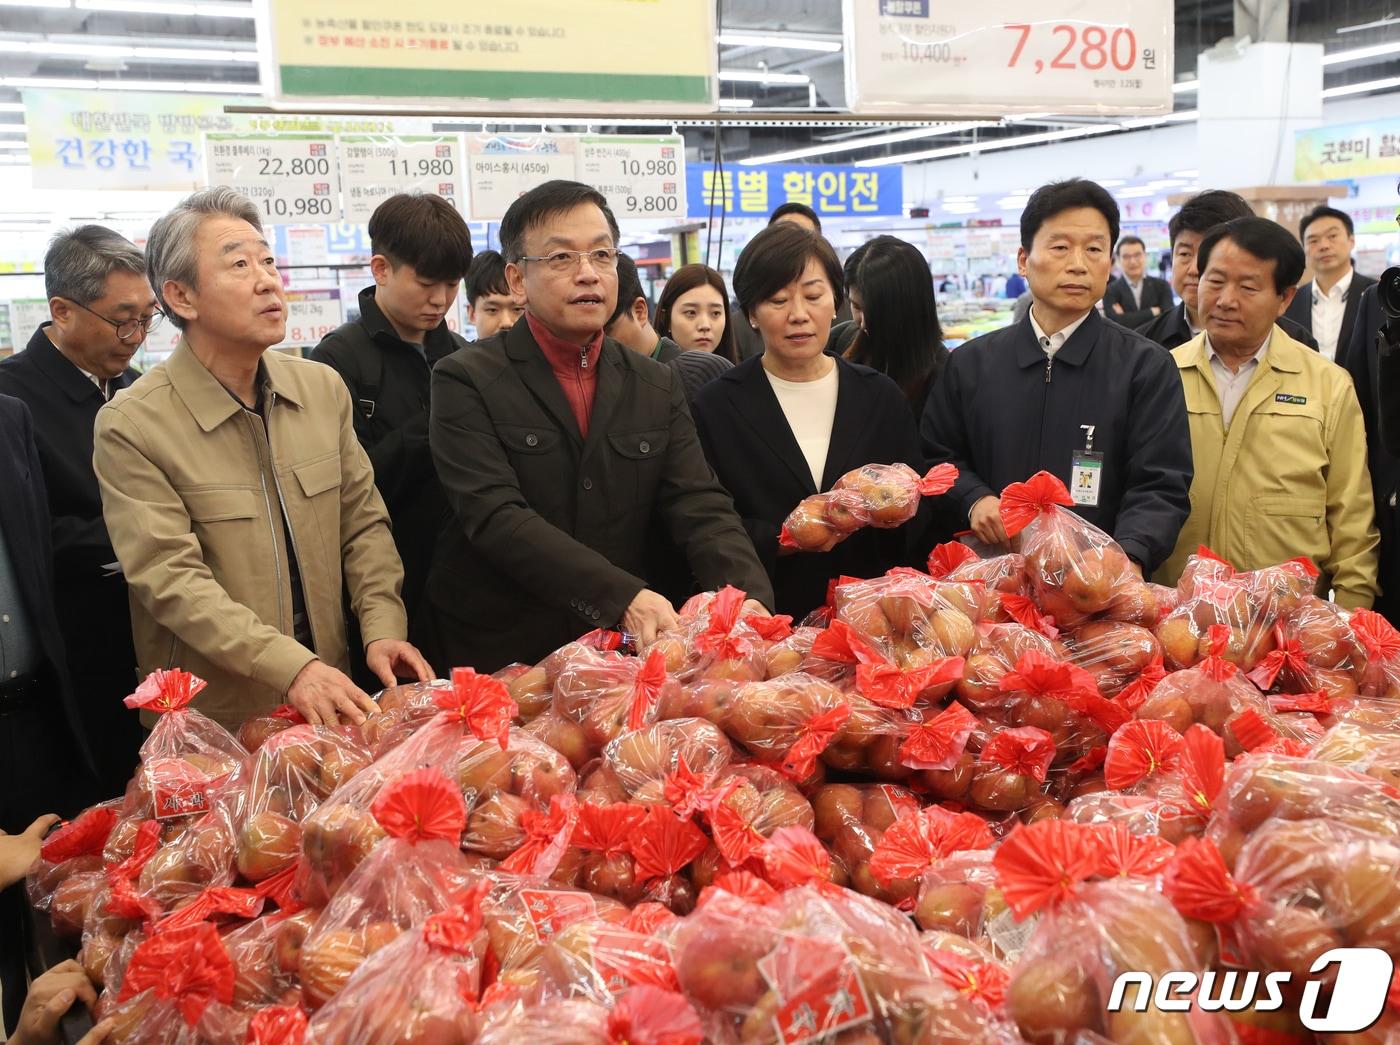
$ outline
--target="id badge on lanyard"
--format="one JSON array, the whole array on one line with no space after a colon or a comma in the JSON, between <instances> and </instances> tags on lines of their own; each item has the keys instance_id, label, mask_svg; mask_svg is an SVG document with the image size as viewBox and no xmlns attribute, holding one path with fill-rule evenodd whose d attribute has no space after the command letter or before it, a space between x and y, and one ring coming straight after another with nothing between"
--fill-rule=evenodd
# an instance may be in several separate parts
<instances>
[{"instance_id":1,"label":"id badge on lanyard","mask_svg":"<svg viewBox=\"0 0 1400 1045\"><path fill-rule=\"evenodd\" d=\"M1094 425L1081 425L1081 429L1086 432L1085 449L1072 453L1071 462L1070 492L1073 502L1077 505L1093 507L1098 506L1104 461L1104 455L1093 450Z\"/></svg>"}]
</instances>

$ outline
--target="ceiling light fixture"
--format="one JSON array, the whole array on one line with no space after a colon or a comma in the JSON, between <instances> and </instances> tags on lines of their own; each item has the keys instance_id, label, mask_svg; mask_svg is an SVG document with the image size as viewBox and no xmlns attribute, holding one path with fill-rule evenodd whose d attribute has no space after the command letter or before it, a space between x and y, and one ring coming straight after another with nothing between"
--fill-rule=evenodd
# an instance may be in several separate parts
<instances>
[{"instance_id":1,"label":"ceiling light fixture","mask_svg":"<svg viewBox=\"0 0 1400 1045\"><path fill-rule=\"evenodd\" d=\"M257 16L252 3L207 1L203 2L162 2L158 0L74 0L74 6L78 9L110 12L222 18L240 18L252 20Z\"/></svg>"},{"instance_id":2,"label":"ceiling light fixture","mask_svg":"<svg viewBox=\"0 0 1400 1045\"><path fill-rule=\"evenodd\" d=\"M57 57L84 58L119 58L180 61L240 62L257 63L259 58L255 50L233 50L149 47L33 41L0 40L0 53L26 53Z\"/></svg>"},{"instance_id":3,"label":"ceiling light fixture","mask_svg":"<svg viewBox=\"0 0 1400 1045\"><path fill-rule=\"evenodd\" d=\"M723 82L755 83L769 85L807 85L811 78L804 74L794 73L774 73L759 69L749 70L727 70L721 69L718 74L718 79Z\"/></svg>"},{"instance_id":4,"label":"ceiling light fixture","mask_svg":"<svg viewBox=\"0 0 1400 1045\"><path fill-rule=\"evenodd\" d=\"M964 123L947 123L929 127L916 128L848 140L833 144L812 146L744 158L738 162L744 165L782 162L843 152L857 151L862 149L962 132L997 125L984 122L968 122Z\"/></svg>"},{"instance_id":5,"label":"ceiling light fixture","mask_svg":"<svg viewBox=\"0 0 1400 1045\"><path fill-rule=\"evenodd\" d=\"M1326 88L1321 93L1321 97L1325 99L1348 96L1376 91L1400 88L1400 77L1390 77L1353 84Z\"/></svg>"},{"instance_id":6,"label":"ceiling light fixture","mask_svg":"<svg viewBox=\"0 0 1400 1045\"><path fill-rule=\"evenodd\" d=\"M926 160L948 158L976 153L1092 136L1122 129L1122 125L1114 123L1072 129L994 139L984 142L947 147L920 152L860 161L856 161L855 167L874 167Z\"/></svg>"},{"instance_id":7,"label":"ceiling light fixture","mask_svg":"<svg viewBox=\"0 0 1400 1045\"><path fill-rule=\"evenodd\" d=\"M836 38L828 38L756 33L740 31L726 31L718 34L717 41L723 46L734 46L768 47L795 50L806 50L827 53L834 53L842 50L842 42Z\"/></svg>"},{"instance_id":8,"label":"ceiling light fixture","mask_svg":"<svg viewBox=\"0 0 1400 1045\"><path fill-rule=\"evenodd\" d=\"M722 109L746 109L754 107L754 100L749 98L733 98L729 99L720 99L717 106Z\"/></svg>"},{"instance_id":9,"label":"ceiling light fixture","mask_svg":"<svg viewBox=\"0 0 1400 1045\"><path fill-rule=\"evenodd\" d=\"M240 83L138 80L44 77L0 77L0 87L19 88L41 88L87 90L108 90L170 92L258 95L261 87L256 83Z\"/></svg>"},{"instance_id":10,"label":"ceiling light fixture","mask_svg":"<svg viewBox=\"0 0 1400 1045\"><path fill-rule=\"evenodd\" d=\"M1324 54L1321 64L1325 67L1333 66L1375 57L1381 57L1400 53L1400 40L1364 47Z\"/></svg>"},{"instance_id":11,"label":"ceiling light fixture","mask_svg":"<svg viewBox=\"0 0 1400 1045\"><path fill-rule=\"evenodd\" d=\"M1192 93L1198 91L1200 86L1199 78L1177 82L1172 87L1173 94Z\"/></svg>"}]
</instances>

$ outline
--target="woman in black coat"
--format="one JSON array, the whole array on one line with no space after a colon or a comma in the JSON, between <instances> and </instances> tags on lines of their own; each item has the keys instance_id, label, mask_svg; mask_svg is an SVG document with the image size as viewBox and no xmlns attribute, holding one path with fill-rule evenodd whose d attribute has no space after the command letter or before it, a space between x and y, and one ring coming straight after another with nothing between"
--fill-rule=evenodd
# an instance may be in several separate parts
<instances>
[{"instance_id":1,"label":"woman in black coat","mask_svg":"<svg viewBox=\"0 0 1400 1045\"><path fill-rule=\"evenodd\" d=\"M842 575L869 577L914 560L924 514L898 530L863 529L823 553L796 552L778 545L783 520L804 497L829 490L845 472L865 464L904 462L921 471L922 456L915 422L901 388L882 374L825 352L831 325L843 295L841 266L829 242L791 223L778 223L761 231L739 256L733 282L743 317L763 338L764 354L747 360L706 386L696 398L692 412L709 462L731 496L775 589L775 611L799 619L825 603L829 579Z\"/></svg>"}]
</instances>

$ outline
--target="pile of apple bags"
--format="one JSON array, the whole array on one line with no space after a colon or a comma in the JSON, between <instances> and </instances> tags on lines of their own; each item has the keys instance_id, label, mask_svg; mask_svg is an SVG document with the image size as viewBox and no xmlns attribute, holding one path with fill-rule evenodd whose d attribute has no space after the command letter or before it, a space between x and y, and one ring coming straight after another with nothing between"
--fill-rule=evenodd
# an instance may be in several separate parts
<instances>
[{"instance_id":1,"label":"pile of apple bags","mask_svg":"<svg viewBox=\"0 0 1400 1045\"><path fill-rule=\"evenodd\" d=\"M47 839L29 894L71 936L119 1027L110 1040L138 1042L968 1042L1312 1040L1290 1015L1315 956L1340 945L1400 949L1400 637L1373 613L1345 613L1314 597L1315 570L1304 560L1243 574L1201 550L1174 591L1143 583L1113 541L1066 510L1063 487L1043 474L1005 491L1002 512L1016 552L980 560L960 544L935 548L928 569L834 582L828 607L806 623L742 615L743 594L732 589L697 597L644 657L623 654L621 635L594 632L532 666L385 690L364 729L306 726L290 709L247 723L236 738L188 707L201 683L181 671L154 675L128 702L162 713L125 797L91 809ZM1122 1012L1105 1010L1117 974L1230 969L1291 972L1290 1004L1280 1012L1167 1013L1129 992ZM1400 1032L1400 988L1387 1009L1364 1042Z\"/></svg>"}]
</instances>

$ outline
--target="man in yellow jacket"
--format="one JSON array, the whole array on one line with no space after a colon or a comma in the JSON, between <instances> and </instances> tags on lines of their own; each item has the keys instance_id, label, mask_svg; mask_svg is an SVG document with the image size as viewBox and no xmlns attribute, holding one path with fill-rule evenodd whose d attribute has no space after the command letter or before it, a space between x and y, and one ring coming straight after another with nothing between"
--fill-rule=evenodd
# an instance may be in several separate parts
<instances>
[{"instance_id":1,"label":"man in yellow jacket","mask_svg":"<svg viewBox=\"0 0 1400 1045\"><path fill-rule=\"evenodd\" d=\"M1348 373L1287 336L1274 324L1292 299L1305 265L1303 249L1289 231L1266 219L1242 216L1210 231L1198 248L1200 313L1205 331L1172 351L1181 375L1189 417L1195 470L1191 491L1191 511L1174 551L1155 579L1175 585L1188 556L1203 543L1245 571L1306 555L1321 569L1320 594L1330 586L1343 607L1370 607L1377 593L1377 532L1367 464L1363 417Z\"/></svg>"},{"instance_id":2,"label":"man in yellow jacket","mask_svg":"<svg viewBox=\"0 0 1400 1045\"><path fill-rule=\"evenodd\" d=\"M375 705L350 679L342 583L360 623L367 664L387 686L398 676L429 678L431 669L407 639L405 611L399 593L403 573L368 459L354 434L349 393L333 369L266 350L284 339L286 308L281 280L253 203L229 188L214 188L190 196L151 228L147 246L148 275L165 313L183 335L174 353L98 410L93 457L107 525L131 594L133 634L140 673L179 666L208 681L193 705L230 729L286 700L313 723L359 722Z\"/></svg>"}]
</instances>

